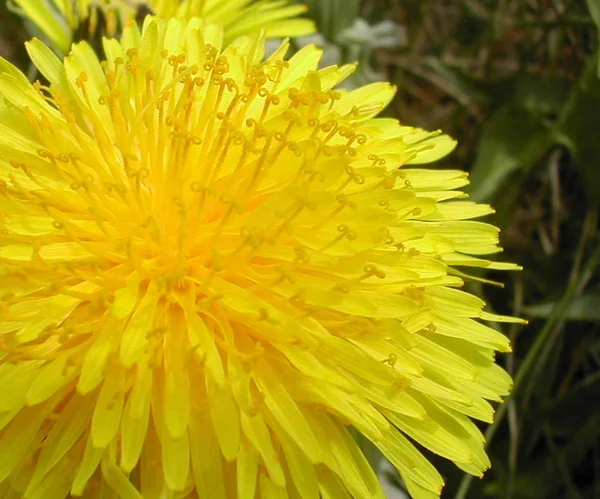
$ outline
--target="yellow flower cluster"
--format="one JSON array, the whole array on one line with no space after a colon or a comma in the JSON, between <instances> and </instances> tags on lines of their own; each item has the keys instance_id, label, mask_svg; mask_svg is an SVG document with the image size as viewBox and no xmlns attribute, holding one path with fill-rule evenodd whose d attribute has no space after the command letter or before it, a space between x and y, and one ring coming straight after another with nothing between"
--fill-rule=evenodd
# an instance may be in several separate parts
<instances>
[{"instance_id":1,"label":"yellow flower cluster","mask_svg":"<svg viewBox=\"0 0 600 499\"><path fill-rule=\"evenodd\" d=\"M28 54L49 84L32 83L7 61L0 60L0 497L7 499L90 498L313 499L384 498L379 481L348 431L351 426L375 444L397 468L414 499L439 497L444 481L413 441L450 460L466 472L479 475L489 466L481 434L470 418L490 422L494 416L490 402L507 394L512 380L494 361L494 350L510 351L506 337L478 321L513 320L484 312L484 302L461 289L465 275L454 267L517 268L482 257L498 251L498 229L473 219L491 213L490 207L463 200L467 174L419 168L449 153L456 144L447 136L401 125L396 120L376 117L394 95L394 87L381 82L352 91L336 89L355 66L319 68L321 51L312 45L287 58L287 41L265 61L262 36L242 37L226 45L223 27L196 18L146 18L142 29L129 23L120 40L105 38L103 62L84 41L75 45L63 62L38 39L27 43ZM259 3L254 8L274 13L284 2Z\"/></svg>"}]
</instances>

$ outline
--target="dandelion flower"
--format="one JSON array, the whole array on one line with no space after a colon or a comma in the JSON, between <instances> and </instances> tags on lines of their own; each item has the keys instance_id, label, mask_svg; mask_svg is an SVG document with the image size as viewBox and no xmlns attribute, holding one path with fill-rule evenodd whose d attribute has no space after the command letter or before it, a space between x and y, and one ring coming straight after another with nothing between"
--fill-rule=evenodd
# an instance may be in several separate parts
<instances>
[{"instance_id":1,"label":"dandelion flower","mask_svg":"<svg viewBox=\"0 0 600 499\"><path fill-rule=\"evenodd\" d=\"M224 44L228 43L239 36L252 34L264 29L268 38L295 37L310 34L315 31L314 23L310 20L298 17L307 11L306 5L291 4L289 0L79 0L75 1L55 0L13 0L27 18L31 20L57 49L63 53L67 53L71 46L75 31L85 31L81 35L91 37L99 29L112 36L116 34L120 26L126 26L148 10L165 19L177 16L189 19L196 16L205 18L209 23L224 25Z\"/></svg>"},{"instance_id":2,"label":"dandelion flower","mask_svg":"<svg viewBox=\"0 0 600 499\"><path fill-rule=\"evenodd\" d=\"M509 351L508 339L478 320L511 320L483 312L484 302L460 289L465 275L454 267L514 268L480 256L497 251L498 229L472 219L489 213L491 208L462 200L466 173L415 168L447 154L455 145L449 137L375 117L391 99L395 88L380 82L350 92L335 89L355 66L318 68L321 51L310 45L286 60L287 41L265 61L262 37L241 38L222 49L223 31L196 18L163 20L147 18L141 31L134 25L127 27L121 40L104 40L107 61L100 63L87 43L76 44L63 63L39 40L28 42L29 55L51 85L32 84L5 60L0 64L0 311L0 492L1 498L60 499L67 496L137 498L384 498L376 477L348 430L355 429L375 444L399 471L414 498L438 497L444 480L414 445L424 446L478 476L489 466L481 435L471 418L491 422L494 412L489 402L508 394L510 378L493 360L495 350Z\"/></svg>"}]
</instances>

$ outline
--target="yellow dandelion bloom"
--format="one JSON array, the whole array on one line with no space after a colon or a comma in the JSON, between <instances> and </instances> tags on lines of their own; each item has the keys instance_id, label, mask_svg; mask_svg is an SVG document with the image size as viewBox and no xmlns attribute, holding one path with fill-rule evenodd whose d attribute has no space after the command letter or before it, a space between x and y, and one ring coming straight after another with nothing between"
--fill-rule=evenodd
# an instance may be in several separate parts
<instances>
[{"instance_id":1,"label":"yellow dandelion bloom","mask_svg":"<svg viewBox=\"0 0 600 499\"><path fill-rule=\"evenodd\" d=\"M224 48L222 29L196 19L148 19L141 30L132 24L119 40L104 40L107 61L101 63L85 41L75 45L63 63L38 39L27 44L30 57L51 85L32 84L6 60L0 63L0 389L0 498L61 499L70 494L87 498L300 498L305 499L384 498L378 480L348 431L352 427L371 440L396 467L414 498L438 497L443 478L414 445L414 441L478 476L489 466L481 435L471 418L491 422L494 412L489 402L507 394L512 380L494 361L494 350L509 351L507 338L477 320L511 320L483 312L484 302L460 289L464 275L453 266L513 269L480 256L498 251L498 229L472 219L489 213L491 208L462 200L466 173L413 167L445 156L456 144L446 136L405 126L392 119L375 118L395 93L392 86L379 82L354 91L334 90L355 66L318 68L321 51L312 45L286 60L287 42L265 61L261 37L243 38Z\"/></svg>"},{"instance_id":2,"label":"yellow dandelion bloom","mask_svg":"<svg viewBox=\"0 0 600 499\"><path fill-rule=\"evenodd\" d=\"M12 0L22 11L61 52L68 53L73 39L73 35L86 22L88 26L84 30L91 36L103 22L102 28L109 35L115 35L120 25L124 26L132 22L141 14L148 11L166 19L176 16L189 19L196 16L205 18L208 23L224 25L224 43L227 44L237 37L252 34L264 29L267 37L295 37L309 34L315 31L314 23L310 20L298 17L307 11L306 5L292 4L290 0Z\"/></svg>"}]
</instances>

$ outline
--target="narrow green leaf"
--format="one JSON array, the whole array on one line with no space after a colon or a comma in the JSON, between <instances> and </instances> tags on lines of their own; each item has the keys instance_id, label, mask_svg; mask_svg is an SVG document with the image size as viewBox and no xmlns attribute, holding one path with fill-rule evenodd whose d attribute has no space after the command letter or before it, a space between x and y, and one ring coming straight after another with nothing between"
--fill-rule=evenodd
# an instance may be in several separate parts
<instances>
[{"instance_id":1,"label":"narrow green leaf","mask_svg":"<svg viewBox=\"0 0 600 499\"><path fill-rule=\"evenodd\" d=\"M598 30L600 31L600 0L586 0L587 2L588 9L593 20ZM596 74L600 79L600 62L596 68ZM600 56L600 52L598 52L597 61L599 61Z\"/></svg>"},{"instance_id":2,"label":"narrow green leaf","mask_svg":"<svg viewBox=\"0 0 600 499\"><path fill-rule=\"evenodd\" d=\"M471 172L471 179L470 192L473 199L480 202L489 200L502 189L513 174L518 171L527 172L546 154L550 144L548 131L538 116L528 110L509 102L501 106L485 125L479 147L476 161Z\"/></svg>"},{"instance_id":3,"label":"narrow green leaf","mask_svg":"<svg viewBox=\"0 0 600 499\"><path fill-rule=\"evenodd\" d=\"M428 61L428 65L440 75L449 85L454 90L453 94L460 101L466 104L482 104L486 103L490 100L490 96L479 82L469 74L459 68L453 67L444 63L436 57Z\"/></svg>"},{"instance_id":4,"label":"narrow green leaf","mask_svg":"<svg viewBox=\"0 0 600 499\"><path fill-rule=\"evenodd\" d=\"M587 1L587 5L590 12L590 14L595 23L599 30L600 28L600 0L585 0Z\"/></svg>"},{"instance_id":5,"label":"narrow green leaf","mask_svg":"<svg viewBox=\"0 0 600 499\"><path fill-rule=\"evenodd\" d=\"M574 321L591 321L596 322L600 321L600 293L594 293L575 298L562 318ZM546 318L550 316L557 305L557 302L548 302L530 306L524 308L524 312L528 317L535 318Z\"/></svg>"},{"instance_id":6,"label":"narrow green leaf","mask_svg":"<svg viewBox=\"0 0 600 499\"><path fill-rule=\"evenodd\" d=\"M338 34L348 27L352 26L358 17L360 0L305 0L304 2L309 8L309 16L314 19L318 26L320 32L329 40L335 40Z\"/></svg>"},{"instance_id":7,"label":"narrow green leaf","mask_svg":"<svg viewBox=\"0 0 600 499\"><path fill-rule=\"evenodd\" d=\"M555 140L569 149L572 154L576 164L580 169L584 178L589 202L598 207L600 206L600 141L598 141L596 133L600 128L600 80L597 75L597 61L595 57L590 62L572 91L561 115L555 131Z\"/></svg>"}]
</instances>

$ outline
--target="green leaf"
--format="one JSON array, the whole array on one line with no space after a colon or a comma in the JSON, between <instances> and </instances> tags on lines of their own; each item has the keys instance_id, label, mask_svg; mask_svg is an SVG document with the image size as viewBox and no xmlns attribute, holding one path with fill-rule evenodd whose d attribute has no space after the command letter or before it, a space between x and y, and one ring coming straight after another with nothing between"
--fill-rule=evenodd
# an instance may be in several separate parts
<instances>
[{"instance_id":1,"label":"green leaf","mask_svg":"<svg viewBox=\"0 0 600 499\"><path fill-rule=\"evenodd\" d=\"M600 0L587 0L588 9L593 20L598 30L600 30ZM597 77L600 77L600 64L598 64L597 71ZM598 55L600 56L600 51Z\"/></svg>"},{"instance_id":2,"label":"green leaf","mask_svg":"<svg viewBox=\"0 0 600 499\"><path fill-rule=\"evenodd\" d=\"M560 77L551 76L541 79L527 75L521 75L512 82L510 97L496 111L485 124L479 145L476 161L472 171L470 192L475 201L489 201L497 194L502 193L503 201L511 197L506 188L506 183L515 178L513 174L521 173L520 179L523 180L528 172L541 160L551 147L551 128L556 116L560 113L569 95L570 82ZM519 184L513 183L512 187L518 188Z\"/></svg>"},{"instance_id":3,"label":"green leaf","mask_svg":"<svg viewBox=\"0 0 600 499\"><path fill-rule=\"evenodd\" d=\"M462 70L443 63L437 58L433 58L427 61L427 65L437 72L449 85L455 91L452 93L461 103L470 104L485 104L490 100L490 95L483 89L481 84L469 74Z\"/></svg>"},{"instance_id":4,"label":"green leaf","mask_svg":"<svg viewBox=\"0 0 600 499\"><path fill-rule=\"evenodd\" d=\"M338 34L347 28L353 25L359 14L360 0L304 0L304 2L309 8L309 16L314 19L318 26L320 33L330 40L335 40Z\"/></svg>"},{"instance_id":5,"label":"green leaf","mask_svg":"<svg viewBox=\"0 0 600 499\"><path fill-rule=\"evenodd\" d=\"M561 115L555 131L555 140L569 149L584 178L589 202L596 207L600 207L600 142L597 137L597 133L600 128L600 81L597 76L597 62L594 57L590 62L572 91Z\"/></svg>"},{"instance_id":6,"label":"green leaf","mask_svg":"<svg viewBox=\"0 0 600 499\"><path fill-rule=\"evenodd\" d=\"M484 127L475 163L471 172L471 180L470 191L472 198L476 201L488 201L503 189L513 174L520 171L526 173L547 153L550 143L550 135L547 128L536 114L516 104L510 102L501 106L493 115Z\"/></svg>"},{"instance_id":7,"label":"green leaf","mask_svg":"<svg viewBox=\"0 0 600 499\"><path fill-rule=\"evenodd\" d=\"M521 75L515 83L513 101L524 108L532 112L542 120L550 120L559 115L569 96L570 91L572 87L572 81L566 78L555 76L546 77L542 80L536 75Z\"/></svg>"},{"instance_id":8,"label":"green leaf","mask_svg":"<svg viewBox=\"0 0 600 499\"><path fill-rule=\"evenodd\" d=\"M562 318L574 321L600 321L600 294L593 293L581 296L574 299ZM533 318L548 318L557 307L557 302L547 302L526 307L525 306L524 311L527 316Z\"/></svg>"}]
</instances>

